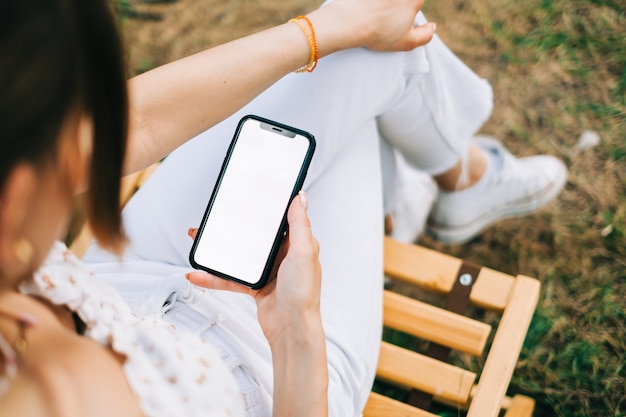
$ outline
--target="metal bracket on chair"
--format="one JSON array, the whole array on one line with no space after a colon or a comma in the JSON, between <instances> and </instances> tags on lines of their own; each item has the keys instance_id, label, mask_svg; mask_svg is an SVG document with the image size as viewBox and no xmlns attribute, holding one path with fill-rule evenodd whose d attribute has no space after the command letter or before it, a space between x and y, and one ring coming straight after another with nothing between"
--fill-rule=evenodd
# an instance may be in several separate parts
<instances>
[{"instance_id":1,"label":"metal bracket on chair","mask_svg":"<svg viewBox=\"0 0 626 417\"><path fill-rule=\"evenodd\" d=\"M471 262L463 261L458 271L453 285L444 302L443 308L450 311L458 314L465 315L467 310L471 291L478 278L481 268L482 267ZM434 395L414 389L409 394L407 403L428 411ZM430 342L425 355L438 360L446 362L451 352L450 348L436 343Z\"/></svg>"}]
</instances>

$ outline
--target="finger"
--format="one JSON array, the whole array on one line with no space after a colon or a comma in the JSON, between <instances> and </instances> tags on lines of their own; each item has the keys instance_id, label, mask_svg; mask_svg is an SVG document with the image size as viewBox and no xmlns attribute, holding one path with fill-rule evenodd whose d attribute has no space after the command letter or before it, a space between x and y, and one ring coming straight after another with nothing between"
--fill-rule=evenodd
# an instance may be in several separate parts
<instances>
[{"instance_id":1,"label":"finger","mask_svg":"<svg viewBox=\"0 0 626 417\"><path fill-rule=\"evenodd\" d=\"M427 44L433 37L436 31L436 23L430 22L413 28L411 32L410 41L413 44L408 48L410 49Z\"/></svg>"},{"instance_id":2,"label":"finger","mask_svg":"<svg viewBox=\"0 0 626 417\"><path fill-rule=\"evenodd\" d=\"M188 281L193 284L204 288L227 291L247 294L251 295L254 291L248 287L233 281L224 279L221 278L203 271L194 271L186 274L185 276Z\"/></svg>"},{"instance_id":3,"label":"finger","mask_svg":"<svg viewBox=\"0 0 626 417\"><path fill-rule=\"evenodd\" d=\"M198 228L189 228L187 232L188 236L195 240L196 237L198 232Z\"/></svg>"}]
</instances>

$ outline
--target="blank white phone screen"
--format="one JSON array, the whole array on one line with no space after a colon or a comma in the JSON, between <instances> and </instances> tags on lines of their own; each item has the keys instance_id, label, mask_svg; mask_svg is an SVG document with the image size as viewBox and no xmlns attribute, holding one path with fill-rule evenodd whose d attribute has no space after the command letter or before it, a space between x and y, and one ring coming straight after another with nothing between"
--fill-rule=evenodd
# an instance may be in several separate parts
<instances>
[{"instance_id":1,"label":"blank white phone screen","mask_svg":"<svg viewBox=\"0 0 626 417\"><path fill-rule=\"evenodd\" d=\"M293 190L309 146L309 140L303 136L288 137L261 127L261 123L256 120L247 120L243 125L216 195L194 255L195 261L200 265L252 284L260 280Z\"/></svg>"}]
</instances>

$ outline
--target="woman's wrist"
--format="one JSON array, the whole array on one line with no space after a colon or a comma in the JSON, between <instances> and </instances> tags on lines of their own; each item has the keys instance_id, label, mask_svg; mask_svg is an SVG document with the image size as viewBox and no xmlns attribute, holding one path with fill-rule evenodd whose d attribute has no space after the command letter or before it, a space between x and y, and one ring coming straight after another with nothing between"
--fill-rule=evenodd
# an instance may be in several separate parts
<instances>
[{"instance_id":1,"label":"woman's wrist","mask_svg":"<svg viewBox=\"0 0 626 417\"><path fill-rule=\"evenodd\" d=\"M296 72L312 71L315 67L318 59L339 51L355 47L365 46L362 26L357 29L358 25L353 22L355 19L352 14L347 14L341 6L337 7L332 3L315 10L304 16L300 16L290 19L288 23L299 26L302 33L302 41L303 46L308 45L309 57L308 62L303 64ZM354 29L350 28L354 25Z\"/></svg>"},{"instance_id":2,"label":"woman's wrist","mask_svg":"<svg viewBox=\"0 0 626 417\"><path fill-rule=\"evenodd\" d=\"M274 378L274 417L296 415L300 417L313 416L327 416L328 410L328 372L325 339L323 328L320 320L306 320L299 326L293 326L283 329L270 344L273 358Z\"/></svg>"},{"instance_id":3,"label":"woman's wrist","mask_svg":"<svg viewBox=\"0 0 626 417\"><path fill-rule=\"evenodd\" d=\"M343 21L341 17L344 14L335 10L332 3L311 12L306 17L311 21L316 33L318 52L320 58L342 50L362 46L364 46L359 31L350 29L351 20Z\"/></svg>"},{"instance_id":4,"label":"woman's wrist","mask_svg":"<svg viewBox=\"0 0 626 417\"><path fill-rule=\"evenodd\" d=\"M315 26L318 42L319 56L323 57L338 51L358 47L363 47L377 51L407 51L428 43L434 34L436 27L433 22L419 26L415 26L415 18L421 8L422 1L389 0L373 1L346 0L330 2L306 15Z\"/></svg>"},{"instance_id":5,"label":"woman's wrist","mask_svg":"<svg viewBox=\"0 0 626 417\"><path fill-rule=\"evenodd\" d=\"M312 346L317 342L325 340L321 317L319 310L297 310L284 314L285 319L279 323L273 322L273 332L265 333L272 351L298 346L304 348Z\"/></svg>"}]
</instances>

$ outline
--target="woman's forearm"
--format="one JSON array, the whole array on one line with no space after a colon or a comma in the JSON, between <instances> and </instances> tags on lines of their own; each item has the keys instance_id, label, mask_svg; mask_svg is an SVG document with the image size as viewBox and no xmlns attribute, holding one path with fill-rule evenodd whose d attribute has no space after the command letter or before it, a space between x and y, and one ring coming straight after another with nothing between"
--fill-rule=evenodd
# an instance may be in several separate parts
<instances>
[{"instance_id":1,"label":"woman's forearm","mask_svg":"<svg viewBox=\"0 0 626 417\"><path fill-rule=\"evenodd\" d=\"M325 340L320 319L309 325L302 325L300 329L296 331L283 333L284 337L271 345L272 349L274 374L273 417L328 417L328 373Z\"/></svg>"},{"instance_id":2,"label":"woman's forearm","mask_svg":"<svg viewBox=\"0 0 626 417\"><path fill-rule=\"evenodd\" d=\"M154 163L188 140L234 113L282 77L309 62L310 54L309 42L303 30L296 23L286 23L270 29L215 47L155 69L134 78L129 82L130 98L130 131L125 172L130 173ZM381 51L412 49L429 41L434 31L434 26L412 28L412 22L423 0L337 0L307 15L315 28L319 58L340 50L362 46Z\"/></svg>"},{"instance_id":3,"label":"woman's forearm","mask_svg":"<svg viewBox=\"0 0 626 417\"><path fill-rule=\"evenodd\" d=\"M309 63L310 47L306 35L296 23L286 23L218 46L160 67L136 77L129 82L131 108L129 145L125 169L126 173L133 172L157 161L188 140L226 118L241 108L283 76ZM337 31L338 19L348 12L334 6L312 11L308 16L314 26L320 58L336 51L361 44L358 36L358 30L350 31L347 23Z\"/></svg>"},{"instance_id":4,"label":"woman's forearm","mask_svg":"<svg viewBox=\"0 0 626 417\"><path fill-rule=\"evenodd\" d=\"M285 24L257 34L215 47L155 69L132 79L129 83L131 111L128 154L125 169L126 173L136 171L158 160L186 141L224 119L242 107L281 77L307 62L309 54L307 41L297 25Z\"/></svg>"}]
</instances>

